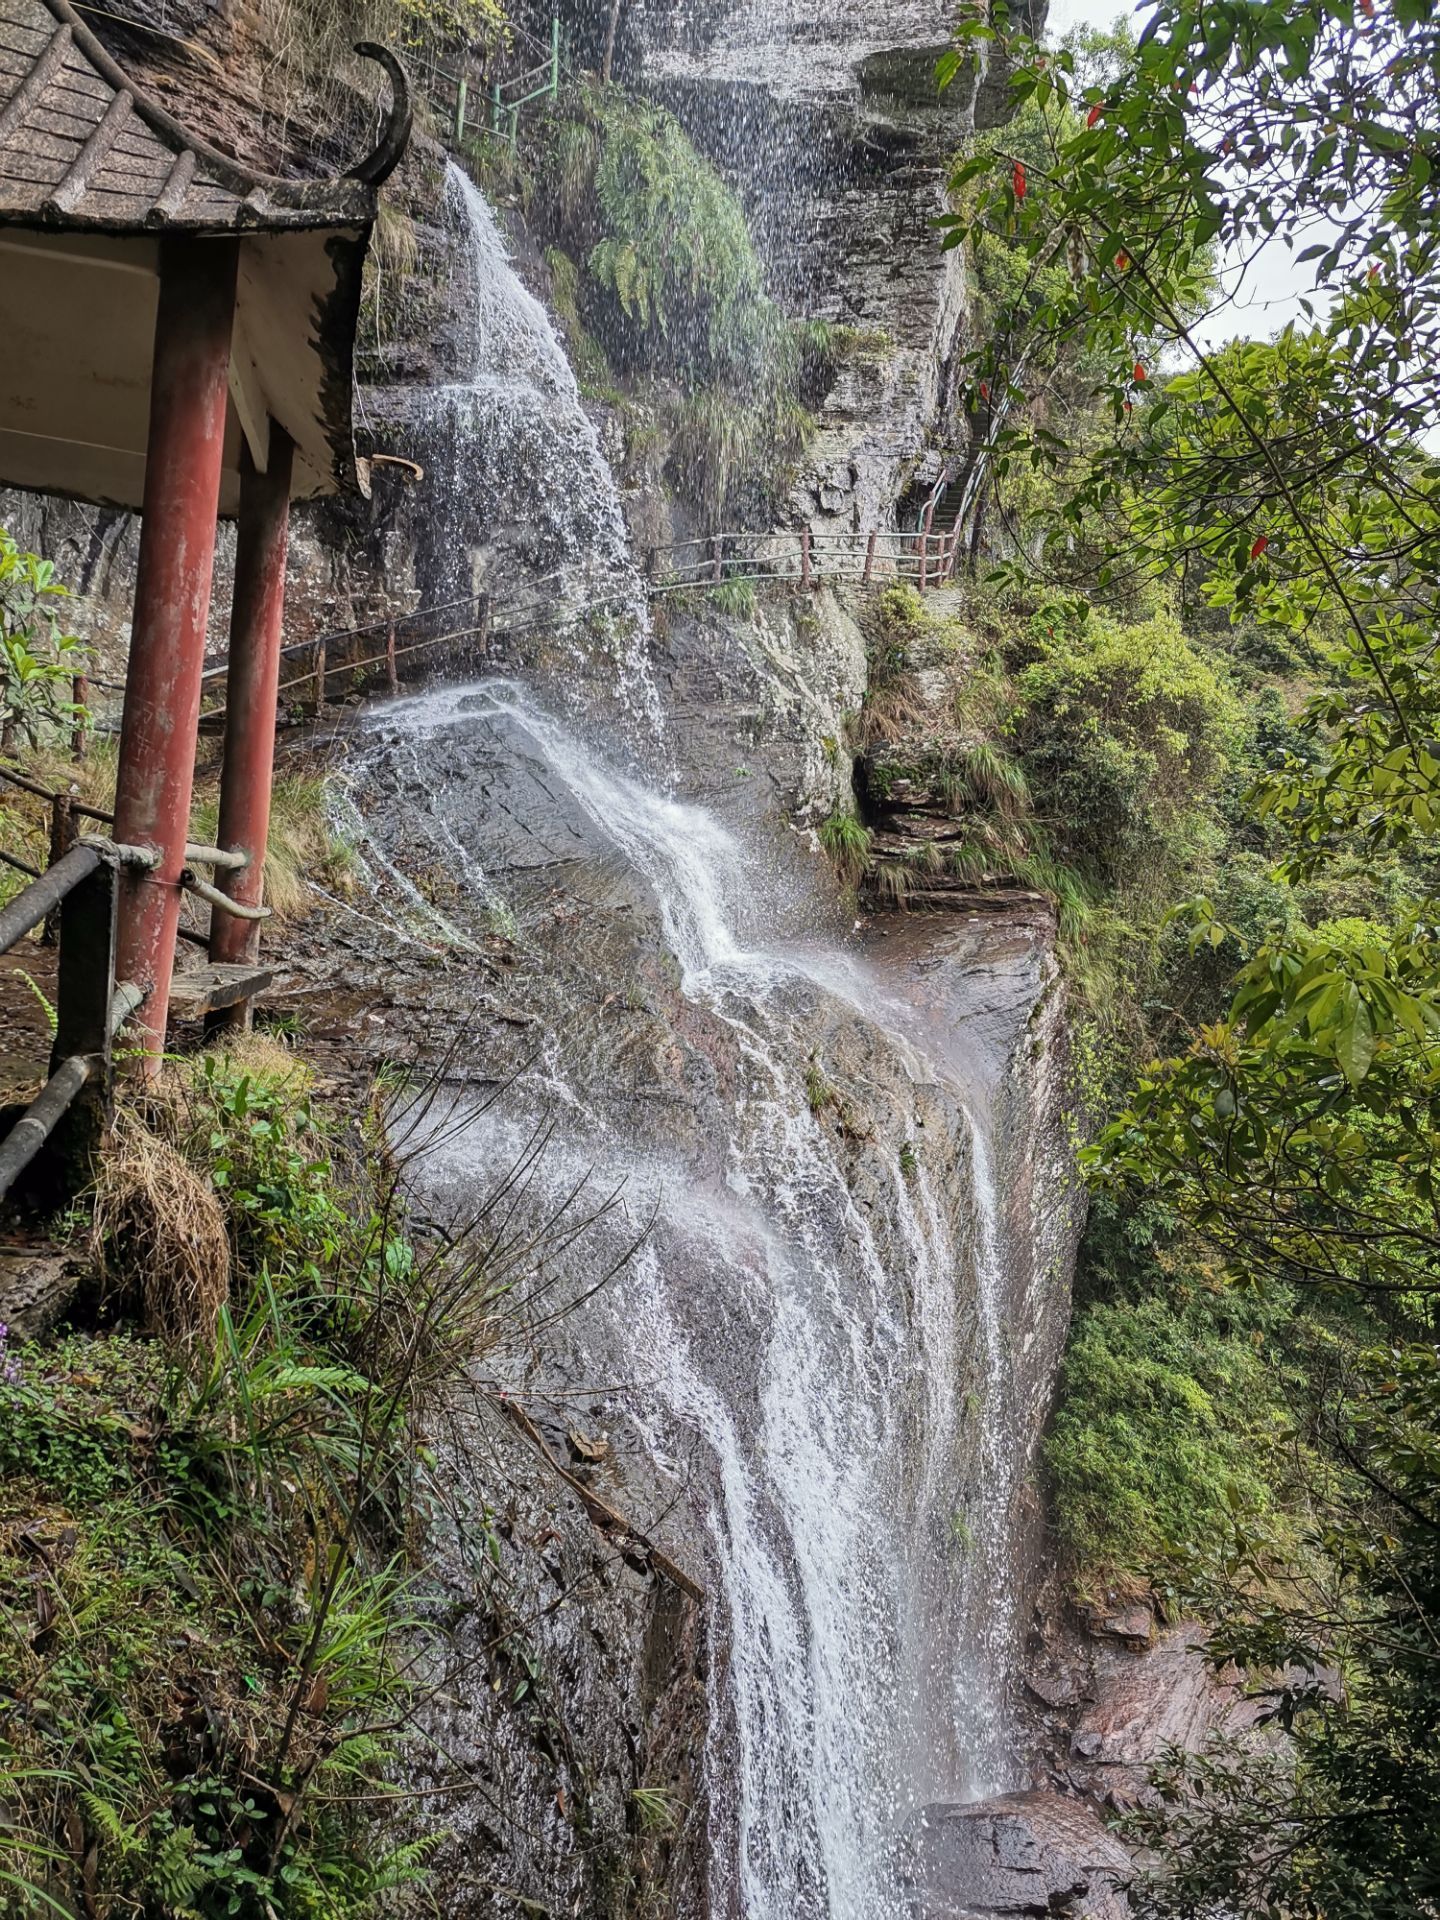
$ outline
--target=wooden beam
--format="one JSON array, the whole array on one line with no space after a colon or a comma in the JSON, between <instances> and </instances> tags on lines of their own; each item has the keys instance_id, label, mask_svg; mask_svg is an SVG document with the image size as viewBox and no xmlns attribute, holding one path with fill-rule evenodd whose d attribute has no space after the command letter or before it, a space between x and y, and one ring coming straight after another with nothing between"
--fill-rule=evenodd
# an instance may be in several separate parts
<instances>
[{"instance_id":1,"label":"wooden beam","mask_svg":"<svg viewBox=\"0 0 1440 1920\"><path fill-rule=\"evenodd\" d=\"M224 964L176 973L171 980L170 1005L172 1012L186 1018L195 1018L242 1004L270 987L274 979L274 970L243 964Z\"/></svg>"}]
</instances>

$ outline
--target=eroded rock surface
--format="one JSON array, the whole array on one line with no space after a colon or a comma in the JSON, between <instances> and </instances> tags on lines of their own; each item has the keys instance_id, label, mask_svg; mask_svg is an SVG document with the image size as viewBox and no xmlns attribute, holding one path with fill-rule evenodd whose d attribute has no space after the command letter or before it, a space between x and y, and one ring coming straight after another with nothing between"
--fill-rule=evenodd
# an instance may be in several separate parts
<instances>
[{"instance_id":1,"label":"eroded rock surface","mask_svg":"<svg viewBox=\"0 0 1440 1920\"><path fill-rule=\"evenodd\" d=\"M1123 1920L1129 1909L1117 1886L1130 1873L1130 1857L1084 1801L1046 1792L1023 1792L964 1806L933 1806L924 1810L914 1842L909 1920L1005 1920L1009 1917L1066 1915L1078 1920Z\"/></svg>"}]
</instances>

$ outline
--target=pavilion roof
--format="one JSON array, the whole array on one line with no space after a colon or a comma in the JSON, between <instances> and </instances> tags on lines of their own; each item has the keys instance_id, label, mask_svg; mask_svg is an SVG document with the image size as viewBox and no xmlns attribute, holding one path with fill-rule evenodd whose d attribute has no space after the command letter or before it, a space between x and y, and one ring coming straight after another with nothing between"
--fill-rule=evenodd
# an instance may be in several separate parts
<instances>
[{"instance_id":1,"label":"pavilion roof","mask_svg":"<svg viewBox=\"0 0 1440 1920\"><path fill-rule=\"evenodd\" d=\"M352 438L353 349L363 266L379 185L400 161L410 130L409 90L403 70L390 51L367 43L356 49L383 64L392 82L392 105L378 146L341 177L292 181L254 171L191 133L118 64L66 0L0 0L0 340L0 482L134 509L142 503L151 336L161 256L166 238L237 238L241 248L221 512L236 510L241 440L263 468L270 420L279 421L296 444L294 496L304 498L360 485Z\"/></svg>"},{"instance_id":2,"label":"pavilion roof","mask_svg":"<svg viewBox=\"0 0 1440 1920\"><path fill-rule=\"evenodd\" d=\"M339 179L293 181L259 174L196 137L125 73L66 0L0 0L0 221L107 232L168 231L222 233L367 224L373 215L373 189L392 170L403 150L409 122L407 88L398 64L387 50L368 45L361 49L386 65L394 87L395 106L378 148Z\"/></svg>"}]
</instances>

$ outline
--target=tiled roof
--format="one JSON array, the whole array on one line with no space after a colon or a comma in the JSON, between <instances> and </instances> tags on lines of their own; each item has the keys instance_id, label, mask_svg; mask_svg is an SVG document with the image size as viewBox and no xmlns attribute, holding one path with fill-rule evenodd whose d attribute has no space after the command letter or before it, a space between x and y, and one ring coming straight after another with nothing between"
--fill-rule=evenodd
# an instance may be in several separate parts
<instances>
[{"instance_id":1,"label":"tiled roof","mask_svg":"<svg viewBox=\"0 0 1440 1920\"><path fill-rule=\"evenodd\" d=\"M393 105L380 145L344 177L318 181L289 181L254 173L194 136L124 73L66 0L0 0L0 223L113 232L237 233L365 225L374 217L374 189L397 164L409 132L410 105L404 72L389 51L367 44L358 50L383 63L392 81Z\"/></svg>"}]
</instances>

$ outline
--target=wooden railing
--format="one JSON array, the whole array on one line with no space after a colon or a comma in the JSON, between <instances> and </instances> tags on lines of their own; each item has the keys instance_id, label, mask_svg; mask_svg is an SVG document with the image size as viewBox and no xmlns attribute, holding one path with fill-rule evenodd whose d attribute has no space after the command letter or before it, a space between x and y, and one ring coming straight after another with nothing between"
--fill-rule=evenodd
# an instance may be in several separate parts
<instances>
[{"instance_id":1,"label":"wooden railing","mask_svg":"<svg viewBox=\"0 0 1440 1920\"><path fill-rule=\"evenodd\" d=\"M965 531L959 520L951 529L908 532L878 529L862 532L802 529L767 532L748 530L713 534L651 550L648 561L649 589L653 595L723 583L727 578L760 581L794 581L805 589L827 580L870 587L909 581L923 593L948 585L957 573Z\"/></svg>"},{"instance_id":2,"label":"wooden railing","mask_svg":"<svg viewBox=\"0 0 1440 1920\"><path fill-rule=\"evenodd\" d=\"M874 530L867 532L743 529L701 536L648 550L643 585L650 598L720 586L728 581L789 582L806 591L831 581L870 589L907 581L924 594L948 585L957 573L964 545L964 526L958 521L950 529L925 531ZM401 662L440 647L483 657L491 643L555 627L590 613L624 609L626 597L618 594L578 607L536 610L535 595L564 579L563 572L528 582L526 599L507 606L481 592L425 604L350 627L328 630L283 646L279 702L301 718L324 711L338 682L347 690L398 691ZM205 668L202 723L213 723L223 715L227 659ZM108 823L110 814L34 787L32 791L82 814ZM92 676L90 686L118 695L124 687ZM0 765L0 779L15 777ZM440 630L416 633L429 623Z\"/></svg>"}]
</instances>

